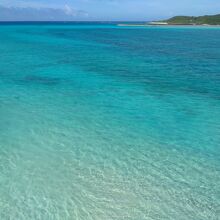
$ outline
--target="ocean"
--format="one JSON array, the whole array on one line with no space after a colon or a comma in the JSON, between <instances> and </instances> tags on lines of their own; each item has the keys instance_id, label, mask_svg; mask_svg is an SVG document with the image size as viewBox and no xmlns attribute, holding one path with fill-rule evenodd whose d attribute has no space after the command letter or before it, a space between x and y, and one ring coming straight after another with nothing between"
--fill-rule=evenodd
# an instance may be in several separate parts
<instances>
[{"instance_id":1,"label":"ocean","mask_svg":"<svg viewBox=\"0 0 220 220\"><path fill-rule=\"evenodd\" d=\"M81 23L0 23L0 30L0 220L13 220L123 220L217 220L220 216L220 28L210 27L119 27L115 24Z\"/></svg>"}]
</instances>

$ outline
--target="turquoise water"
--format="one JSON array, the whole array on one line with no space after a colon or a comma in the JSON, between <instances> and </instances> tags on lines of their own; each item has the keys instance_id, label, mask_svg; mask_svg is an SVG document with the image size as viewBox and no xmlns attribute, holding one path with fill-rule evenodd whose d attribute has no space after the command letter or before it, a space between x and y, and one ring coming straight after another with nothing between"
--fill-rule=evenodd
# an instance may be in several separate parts
<instances>
[{"instance_id":1,"label":"turquoise water","mask_svg":"<svg viewBox=\"0 0 220 220\"><path fill-rule=\"evenodd\" d=\"M115 219L146 220L166 219L181 220L218 220L220 215L220 34L220 28L180 27L155 27L135 28L117 27L113 25L83 24L31 24L0 25L0 207L0 220L23 220L31 219L42 220L67 220L71 219L94 220L110 220Z\"/></svg>"}]
</instances>

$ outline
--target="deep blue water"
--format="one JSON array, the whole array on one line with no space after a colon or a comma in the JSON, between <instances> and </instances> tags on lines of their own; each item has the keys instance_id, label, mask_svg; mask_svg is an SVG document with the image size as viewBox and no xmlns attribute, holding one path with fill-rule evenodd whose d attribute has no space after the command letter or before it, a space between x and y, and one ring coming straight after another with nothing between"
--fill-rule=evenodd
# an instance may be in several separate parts
<instances>
[{"instance_id":1,"label":"deep blue water","mask_svg":"<svg viewBox=\"0 0 220 220\"><path fill-rule=\"evenodd\" d=\"M0 203L0 219L37 219L41 220L86 219L105 220L118 219L142 220L149 219L208 220L218 220L220 215L220 32L220 28L204 27L118 27L114 24L30 23L5 23L0 25Z\"/></svg>"}]
</instances>

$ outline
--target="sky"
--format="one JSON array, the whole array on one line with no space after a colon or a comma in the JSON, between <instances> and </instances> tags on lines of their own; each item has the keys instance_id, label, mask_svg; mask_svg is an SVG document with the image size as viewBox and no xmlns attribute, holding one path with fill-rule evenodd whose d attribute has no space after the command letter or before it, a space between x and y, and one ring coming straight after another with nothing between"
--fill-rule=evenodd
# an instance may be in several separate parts
<instances>
[{"instance_id":1,"label":"sky","mask_svg":"<svg viewBox=\"0 0 220 220\"><path fill-rule=\"evenodd\" d=\"M0 0L0 21L24 21L28 20L33 21L37 20L66 21L119 21L149 21L167 18L177 15L193 15L195 16L207 14L220 14L220 0L186 0L182 1L178 0Z\"/></svg>"}]
</instances>

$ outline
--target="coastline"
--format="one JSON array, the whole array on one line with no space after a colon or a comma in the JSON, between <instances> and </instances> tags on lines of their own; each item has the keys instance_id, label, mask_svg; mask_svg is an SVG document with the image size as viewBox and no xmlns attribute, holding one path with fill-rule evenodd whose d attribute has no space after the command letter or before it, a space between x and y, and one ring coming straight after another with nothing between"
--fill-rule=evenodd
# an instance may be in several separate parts
<instances>
[{"instance_id":1,"label":"coastline","mask_svg":"<svg viewBox=\"0 0 220 220\"><path fill-rule=\"evenodd\" d=\"M159 24L160 23L156 24L153 24L150 23L146 24L117 24L117 26L126 27L147 27L158 26L162 27L160 26L169 27L177 27L175 26L182 27L220 27L220 25L216 25L202 24L198 25L192 24L161 24L163 23Z\"/></svg>"}]
</instances>

